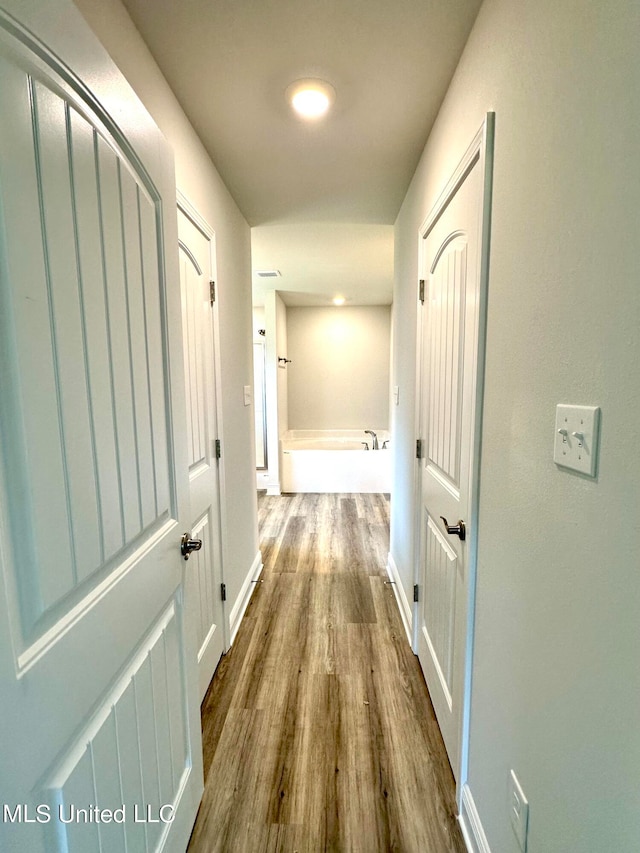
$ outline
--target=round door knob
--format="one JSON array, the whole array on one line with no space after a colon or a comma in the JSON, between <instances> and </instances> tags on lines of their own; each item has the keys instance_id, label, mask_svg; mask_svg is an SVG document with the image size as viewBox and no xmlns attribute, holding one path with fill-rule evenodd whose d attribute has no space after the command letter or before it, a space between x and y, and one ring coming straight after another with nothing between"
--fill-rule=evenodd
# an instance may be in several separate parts
<instances>
[{"instance_id":1,"label":"round door knob","mask_svg":"<svg viewBox=\"0 0 640 853\"><path fill-rule=\"evenodd\" d=\"M199 551L202 547L202 540L190 538L190 534L186 531L181 538L181 553L186 561L189 559L189 554L193 551Z\"/></svg>"},{"instance_id":2,"label":"round door knob","mask_svg":"<svg viewBox=\"0 0 640 853\"><path fill-rule=\"evenodd\" d=\"M447 533L451 535L459 535L460 540L464 541L466 537L466 529L465 524L463 520L459 520L457 525L454 526L450 526L447 520L444 516L440 516L445 526Z\"/></svg>"}]
</instances>

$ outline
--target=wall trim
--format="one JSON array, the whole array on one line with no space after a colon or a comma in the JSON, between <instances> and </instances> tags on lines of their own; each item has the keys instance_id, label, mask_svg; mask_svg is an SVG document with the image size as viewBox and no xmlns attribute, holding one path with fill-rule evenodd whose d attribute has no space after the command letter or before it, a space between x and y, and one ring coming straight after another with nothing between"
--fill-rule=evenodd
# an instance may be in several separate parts
<instances>
[{"instance_id":1,"label":"wall trim","mask_svg":"<svg viewBox=\"0 0 640 853\"><path fill-rule=\"evenodd\" d=\"M238 596L232 607L229 618L230 628L230 636L229 647L233 644L241 622L254 590L254 583L258 578L263 569L262 556L259 550L254 559L249 571L244 580Z\"/></svg>"},{"instance_id":2,"label":"wall trim","mask_svg":"<svg viewBox=\"0 0 640 853\"><path fill-rule=\"evenodd\" d=\"M489 845L484 832L478 811L470 789L467 783L462 788L461 807L460 814L458 818L468 853L491 853Z\"/></svg>"},{"instance_id":3,"label":"wall trim","mask_svg":"<svg viewBox=\"0 0 640 853\"><path fill-rule=\"evenodd\" d=\"M413 614L413 609L407 597L403 586L401 582L397 566L391 552L388 553L387 572L390 578L409 644L412 648Z\"/></svg>"}]
</instances>

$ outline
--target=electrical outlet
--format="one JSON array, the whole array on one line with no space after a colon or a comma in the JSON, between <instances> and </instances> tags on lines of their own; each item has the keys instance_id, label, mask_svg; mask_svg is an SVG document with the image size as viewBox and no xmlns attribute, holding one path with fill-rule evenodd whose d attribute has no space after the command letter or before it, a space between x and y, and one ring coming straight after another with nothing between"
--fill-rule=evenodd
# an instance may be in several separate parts
<instances>
[{"instance_id":1,"label":"electrical outlet","mask_svg":"<svg viewBox=\"0 0 640 853\"><path fill-rule=\"evenodd\" d=\"M511 770L509 777L509 799L508 806L511 825L515 834L522 851L526 853L529 811L529 803L525 796L521 786L513 770Z\"/></svg>"}]
</instances>

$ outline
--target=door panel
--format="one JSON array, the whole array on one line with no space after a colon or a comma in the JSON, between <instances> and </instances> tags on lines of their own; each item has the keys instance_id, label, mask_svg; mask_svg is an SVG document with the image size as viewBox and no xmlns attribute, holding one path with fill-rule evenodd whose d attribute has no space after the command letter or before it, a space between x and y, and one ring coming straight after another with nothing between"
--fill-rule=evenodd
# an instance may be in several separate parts
<instances>
[{"instance_id":1,"label":"door panel","mask_svg":"<svg viewBox=\"0 0 640 853\"><path fill-rule=\"evenodd\" d=\"M68 823L52 822L48 826L52 850L64 837L70 851L122 851L156 849L162 832L167 825L158 820L162 805L175 803L188 771L187 734L181 700L181 676L179 637L176 608L172 605L162 616L107 696L101 701L99 709L69 746L53 772L43 785L52 814L61 814ZM87 827L72 821L79 809L89 809L96 804L107 809L112 804L125 804L122 823L101 824L98 837L97 826Z\"/></svg>"},{"instance_id":2,"label":"door panel","mask_svg":"<svg viewBox=\"0 0 640 853\"><path fill-rule=\"evenodd\" d=\"M98 534L102 559L105 560L118 551L124 541L120 501L119 463L116 440L110 354L111 348L102 267L102 212L99 206L97 172L95 153L96 133L92 125L73 109L69 115L70 154L77 250L78 288L83 344L88 356L84 359L91 437L92 460L99 510ZM155 243L155 236L152 231L149 236ZM158 404L165 408L161 397ZM75 192L76 187L82 188L82 192Z\"/></svg>"},{"instance_id":3,"label":"door panel","mask_svg":"<svg viewBox=\"0 0 640 853\"><path fill-rule=\"evenodd\" d=\"M462 399L462 363L461 354L464 338L464 314L465 274L467 266L467 248L465 235L455 234L445 247L429 279L429 301L427 323L428 344L430 351L427 380L430 393L430 403L427 414L428 465L448 480L454 490L460 488L460 414Z\"/></svg>"},{"instance_id":4,"label":"door panel","mask_svg":"<svg viewBox=\"0 0 640 853\"><path fill-rule=\"evenodd\" d=\"M155 475L167 485L171 476L166 440L168 400L161 377L151 398L147 347L163 358L159 287L143 293L140 261L131 247L144 241L159 250L154 205L109 142L60 95L4 60L0 73L14 81L14 87L2 87L3 109L19 102L21 121L13 124L12 145L2 148L6 162L20 163L20 181L3 183L6 235L5 255L13 291L3 295L5 323L12 322L15 347L10 357L15 398L13 410L3 413L16 444L22 444L23 460L11 462L15 478L30 485L17 526L28 529L27 518L39 519L32 531L36 559L28 563L33 574L21 588L24 634L37 633L42 620L68 610L68 600L92 587L101 573L116 570L122 550L145 539L144 533L169 514L166 486L162 508L155 505ZM20 206L29 220L27 236L11 214ZM163 453L153 458L152 428L157 434ZM138 206L152 207L152 217L138 218ZM154 323L140 323L146 309ZM78 211L87 216L80 227ZM151 406L157 413L152 427ZM128 200L129 216L123 215Z\"/></svg>"},{"instance_id":5,"label":"door panel","mask_svg":"<svg viewBox=\"0 0 640 853\"><path fill-rule=\"evenodd\" d=\"M0 111L11 118L0 129L0 525L0 705L3 770L0 779L0 801L32 811L41 803L51 806L49 822L6 821L0 824L0 848L10 850L85 851L107 849L184 849L202 788L200 738L192 642L184 616L183 563L179 551L180 536L189 521L178 273L175 258L164 256L164 245L176 245L175 224L163 220L162 211L176 203L171 158L166 145L71 3L54 0L41 9L17 0L3 0L51 42L55 55L6 12L0 10ZM60 822L58 805L112 809L126 804L127 819L123 826ZM160 803L175 807L175 821L134 825L133 808L157 810ZM78 63L101 91L90 92L60 57ZM97 96L117 99L121 112L115 125Z\"/></svg>"},{"instance_id":6,"label":"door panel","mask_svg":"<svg viewBox=\"0 0 640 853\"><path fill-rule=\"evenodd\" d=\"M197 637L200 695L203 699L225 646L224 631L224 606L221 598L222 568L222 548L220 514L220 485L215 448L217 425L214 306L211 301L210 283L214 277L213 266L214 250L212 233L192 210L188 211L186 200L178 209L179 252L184 346L189 475L193 536L202 540L202 549L192 554L189 560L187 593L196 625Z\"/></svg>"}]
</instances>

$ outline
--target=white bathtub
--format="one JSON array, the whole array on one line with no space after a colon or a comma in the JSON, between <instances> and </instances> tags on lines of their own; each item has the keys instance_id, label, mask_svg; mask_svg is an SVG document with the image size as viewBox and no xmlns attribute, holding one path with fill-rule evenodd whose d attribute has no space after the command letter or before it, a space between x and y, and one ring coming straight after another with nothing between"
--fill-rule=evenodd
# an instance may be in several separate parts
<instances>
[{"instance_id":1,"label":"white bathtub","mask_svg":"<svg viewBox=\"0 0 640 853\"><path fill-rule=\"evenodd\" d=\"M391 474L390 467L391 454L389 450L366 451L361 442L366 441L371 448L372 438L361 430L329 430L325 431L307 430L290 430L282 437L282 491L287 492L322 492L389 493ZM388 431L376 430L381 448L383 441L389 439Z\"/></svg>"}]
</instances>

